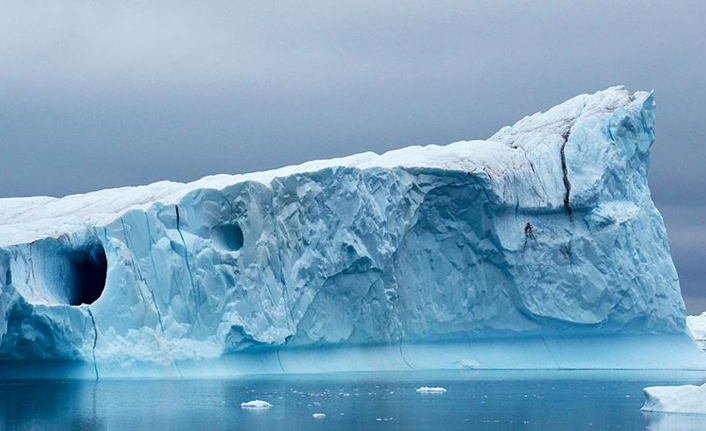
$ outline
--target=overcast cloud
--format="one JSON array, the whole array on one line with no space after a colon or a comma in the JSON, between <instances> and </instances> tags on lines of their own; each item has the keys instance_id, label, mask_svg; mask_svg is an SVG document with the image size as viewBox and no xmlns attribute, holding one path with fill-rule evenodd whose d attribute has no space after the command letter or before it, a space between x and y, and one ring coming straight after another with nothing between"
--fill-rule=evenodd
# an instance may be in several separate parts
<instances>
[{"instance_id":1,"label":"overcast cloud","mask_svg":"<svg viewBox=\"0 0 706 431\"><path fill-rule=\"evenodd\" d=\"M60 195L166 179L189 181L212 173L237 173L371 150L379 152L413 144L446 143L461 139L484 138L525 115L548 108L575 95L623 83L631 90L655 90L658 107L657 141L654 148L651 181L654 198L665 219L689 312L706 310L706 192L704 188L706 149L701 128L706 125L706 2L694 1L409 2L292 2L270 6L256 2L0 2L0 196Z\"/></svg>"}]
</instances>

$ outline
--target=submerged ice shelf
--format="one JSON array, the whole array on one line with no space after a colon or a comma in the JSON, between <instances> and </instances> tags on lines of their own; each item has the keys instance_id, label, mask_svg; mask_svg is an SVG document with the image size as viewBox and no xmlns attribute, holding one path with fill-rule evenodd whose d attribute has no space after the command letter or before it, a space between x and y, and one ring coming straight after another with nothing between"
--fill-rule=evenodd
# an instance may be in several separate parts
<instances>
[{"instance_id":1,"label":"submerged ice shelf","mask_svg":"<svg viewBox=\"0 0 706 431\"><path fill-rule=\"evenodd\" d=\"M444 146L411 147L382 154L367 153L252 174L211 176L189 184L162 182L65 197L0 199L0 376L26 364L63 364L80 375L210 375L268 372L344 371L369 369L485 368L706 368L706 359L686 333L684 308L662 218L652 202L647 183L650 148L654 139L654 105L652 94L616 87L591 95L581 95L547 111L524 118L485 141L463 141Z\"/></svg>"}]
</instances>

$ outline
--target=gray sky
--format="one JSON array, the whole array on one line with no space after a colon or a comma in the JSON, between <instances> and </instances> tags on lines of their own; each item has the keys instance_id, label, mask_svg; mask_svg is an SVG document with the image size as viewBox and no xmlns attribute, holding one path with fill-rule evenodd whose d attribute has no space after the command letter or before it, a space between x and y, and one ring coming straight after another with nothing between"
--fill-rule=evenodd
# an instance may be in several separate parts
<instances>
[{"instance_id":1,"label":"gray sky","mask_svg":"<svg viewBox=\"0 0 706 431\"><path fill-rule=\"evenodd\" d=\"M270 6L256 2L43 2L0 2L0 196L60 195L166 179L189 181L208 174L245 172L370 150L379 152L403 146L485 138L527 114L546 109L573 96L624 83L631 91L655 89L658 106L657 133L651 176L652 194L666 221L689 312L706 310L706 198L705 175L706 149L701 129L706 120L706 1L673 1L413 2L292 2Z\"/></svg>"}]
</instances>

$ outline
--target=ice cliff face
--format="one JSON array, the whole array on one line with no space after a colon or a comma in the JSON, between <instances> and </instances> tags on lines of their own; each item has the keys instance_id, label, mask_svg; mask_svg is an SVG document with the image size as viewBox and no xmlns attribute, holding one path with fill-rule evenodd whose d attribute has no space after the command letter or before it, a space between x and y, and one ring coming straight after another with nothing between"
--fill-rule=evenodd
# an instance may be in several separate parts
<instances>
[{"instance_id":1,"label":"ice cliff face","mask_svg":"<svg viewBox=\"0 0 706 431\"><path fill-rule=\"evenodd\" d=\"M370 153L254 174L208 177L190 184L163 182L141 187L108 190L60 198L2 199L0 205L0 354L5 360L56 359L103 363L149 362L163 365L184 360L215 357L262 348L333 345L393 344L399 342L600 334L660 334L685 332L684 309L662 219L651 200L647 182L650 148L654 139L654 102L651 94L616 87L591 95L580 95L546 112L529 116L485 141L458 142L447 146L411 147L379 155Z\"/></svg>"},{"instance_id":2,"label":"ice cliff face","mask_svg":"<svg viewBox=\"0 0 706 431\"><path fill-rule=\"evenodd\" d=\"M692 316L687 316L686 320L687 322L687 326L692 337L697 344L702 350L706 350L706 312L700 315Z\"/></svg>"}]
</instances>

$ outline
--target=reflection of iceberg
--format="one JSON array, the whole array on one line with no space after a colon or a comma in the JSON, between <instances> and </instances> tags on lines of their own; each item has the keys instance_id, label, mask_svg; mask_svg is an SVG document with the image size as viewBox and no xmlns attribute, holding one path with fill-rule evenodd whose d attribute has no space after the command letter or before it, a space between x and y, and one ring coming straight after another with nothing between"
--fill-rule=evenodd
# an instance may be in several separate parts
<instances>
[{"instance_id":1,"label":"reflection of iceberg","mask_svg":"<svg viewBox=\"0 0 706 431\"><path fill-rule=\"evenodd\" d=\"M671 431L702 430L706 430L706 416L700 415L670 414L656 413L644 413L647 423L646 429L653 431Z\"/></svg>"},{"instance_id":2,"label":"reflection of iceberg","mask_svg":"<svg viewBox=\"0 0 706 431\"><path fill-rule=\"evenodd\" d=\"M646 412L667 413L674 413L694 415L706 415L706 384L702 386L687 385L681 386L663 386L649 387L644 389L644 393L646 400L642 410Z\"/></svg>"},{"instance_id":3,"label":"reflection of iceberg","mask_svg":"<svg viewBox=\"0 0 706 431\"><path fill-rule=\"evenodd\" d=\"M647 178L654 120L653 95L612 88L594 95L577 97L542 114L536 114L500 131L488 141L460 142L446 146L412 147L379 155L370 153L246 175L208 177L190 184L164 182L66 197L0 200L0 358L14 362L0 366L0 374L13 375L32 361L52 360L31 372L82 376L217 375L259 372L308 372L354 370L458 368L464 363L479 363L488 368L704 368L706 361L685 333L684 308L661 217L651 201Z\"/></svg>"}]
</instances>

